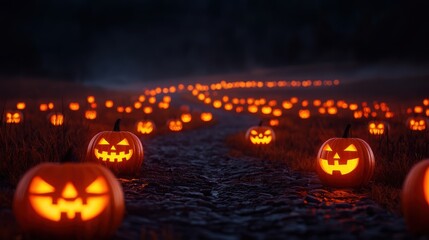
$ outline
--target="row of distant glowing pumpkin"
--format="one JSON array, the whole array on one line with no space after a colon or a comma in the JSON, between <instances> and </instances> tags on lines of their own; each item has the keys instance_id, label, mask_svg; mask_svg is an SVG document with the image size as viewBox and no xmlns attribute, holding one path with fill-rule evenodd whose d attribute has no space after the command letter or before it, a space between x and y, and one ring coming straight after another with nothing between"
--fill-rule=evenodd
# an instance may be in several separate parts
<instances>
[{"instance_id":1,"label":"row of distant glowing pumpkin","mask_svg":"<svg viewBox=\"0 0 429 240\"><path fill-rule=\"evenodd\" d=\"M191 93L199 100L207 104L211 104L214 108L218 109L224 106L225 110L230 111L235 109L235 112L239 113L243 112L246 107L249 113L256 114L260 110L261 115L271 115L274 117L279 117L283 115L282 109L277 106L277 100L269 100L262 98L257 99L252 97L246 98L241 98L224 96L220 99L214 99L210 98L210 92L206 92L202 93L195 89ZM338 100L335 104L335 100L330 99L323 102L318 98L313 101L313 106L318 108L318 112L322 115L327 113L330 115L336 115L339 109L348 109L353 112L353 118L358 119L363 117L367 118L371 117L376 118L380 111L386 119L393 118L395 114L391 110L387 103L383 102L373 102L373 109L365 102L361 102L362 110L359 110L359 104L355 103L348 103L344 100ZM422 100L423 106L418 105L407 109L407 114L415 114L416 116L409 117L406 121L406 125L410 130L417 131L425 131L429 122L427 118L421 115L424 114L429 117L429 99ZM369 122L368 127L369 133L373 135L384 135L389 126L387 122L379 120L374 120ZM305 109L299 109L298 116L302 119L309 119L312 112L308 109L310 100L302 100L301 105ZM299 103L298 97L293 97L288 100L283 100L282 105L283 109L289 110ZM269 126L279 126L279 120L275 118L269 120Z\"/></svg>"}]
</instances>

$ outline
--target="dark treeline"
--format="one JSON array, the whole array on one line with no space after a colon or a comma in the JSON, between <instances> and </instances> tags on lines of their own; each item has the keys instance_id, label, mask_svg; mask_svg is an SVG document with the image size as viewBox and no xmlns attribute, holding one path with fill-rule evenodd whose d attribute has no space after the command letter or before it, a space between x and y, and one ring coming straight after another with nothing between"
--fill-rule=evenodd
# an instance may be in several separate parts
<instances>
[{"instance_id":1,"label":"dark treeline","mask_svg":"<svg viewBox=\"0 0 429 240\"><path fill-rule=\"evenodd\" d=\"M278 0L266 1L226 0L222 1L196 0L191 1L141 0L116 1L42 0L24 4L20 1L7 0L0 3L0 74L14 75L19 74L63 78L82 81L90 81L95 78L121 79L133 76L144 79L238 71L260 67L274 67L304 63L348 61L369 62L383 60L426 61L429 53L429 21L427 16L429 1L389 0L368 1L320 0Z\"/></svg>"}]
</instances>

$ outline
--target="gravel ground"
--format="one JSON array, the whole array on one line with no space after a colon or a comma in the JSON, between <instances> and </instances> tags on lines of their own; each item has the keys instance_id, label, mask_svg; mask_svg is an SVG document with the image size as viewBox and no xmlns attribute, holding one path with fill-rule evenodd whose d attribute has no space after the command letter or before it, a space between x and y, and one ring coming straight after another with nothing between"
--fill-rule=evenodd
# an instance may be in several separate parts
<instances>
[{"instance_id":1,"label":"gravel ground","mask_svg":"<svg viewBox=\"0 0 429 240\"><path fill-rule=\"evenodd\" d=\"M337 190L323 187L315 174L290 171L283 163L247 157L236 158L229 155L229 150L225 144L225 137L253 124L256 120L248 116L241 116L220 112L216 115L222 119L216 126L156 137L144 143L145 153L145 160L141 179L120 179L124 187L126 199L127 211L124 221L115 238L122 239L279 239L323 238L328 239L379 239L383 237L400 239L413 238L407 232L402 218L383 209L366 196L349 190Z\"/></svg>"}]
</instances>

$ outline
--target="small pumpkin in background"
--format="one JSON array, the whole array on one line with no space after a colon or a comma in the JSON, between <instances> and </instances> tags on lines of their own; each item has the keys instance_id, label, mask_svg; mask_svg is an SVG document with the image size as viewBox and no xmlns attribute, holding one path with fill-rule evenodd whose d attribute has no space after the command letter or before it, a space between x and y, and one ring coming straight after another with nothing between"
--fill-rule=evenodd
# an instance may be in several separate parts
<instances>
[{"instance_id":1,"label":"small pumpkin in background","mask_svg":"<svg viewBox=\"0 0 429 240\"><path fill-rule=\"evenodd\" d=\"M248 129L245 135L245 139L251 143L255 145L266 145L271 143L275 141L275 133L273 129L271 127L267 126L262 126L262 121L261 121L258 126L253 126Z\"/></svg>"},{"instance_id":2,"label":"small pumpkin in background","mask_svg":"<svg viewBox=\"0 0 429 240\"><path fill-rule=\"evenodd\" d=\"M183 123L187 123L191 122L192 118L192 117L191 113L182 113L181 116L181 120Z\"/></svg>"},{"instance_id":3,"label":"small pumpkin in background","mask_svg":"<svg viewBox=\"0 0 429 240\"><path fill-rule=\"evenodd\" d=\"M154 122L150 120L140 120L142 121L138 121L136 125L136 131L141 134L148 135L146 134L151 134L156 128L156 126Z\"/></svg>"},{"instance_id":4,"label":"small pumpkin in background","mask_svg":"<svg viewBox=\"0 0 429 240\"><path fill-rule=\"evenodd\" d=\"M183 124L181 120L177 119L171 119L167 121L167 127L172 131L176 131L174 132L181 131L183 128Z\"/></svg>"},{"instance_id":5,"label":"small pumpkin in background","mask_svg":"<svg viewBox=\"0 0 429 240\"><path fill-rule=\"evenodd\" d=\"M201 120L204 122L208 122L212 120L213 118L213 116L211 112L202 112L200 116Z\"/></svg>"},{"instance_id":6,"label":"small pumpkin in background","mask_svg":"<svg viewBox=\"0 0 429 240\"><path fill-rule=\"evenodd\" d=\"M21 179L16 189L13 202L13 210L17 221L24 232L34 238L59 239L94 239L107 238L113 235L122 222L124 211L124 198L121 185L110 171L101 165L90 163L42 163L29 170Z\"/></svg>"},{"instance_id":7,"label":"small pumpkin in background","mask_svg":"<svg viewBox=\"0 0 429 240\"><path fill-rule=\"evenodd\" d=\"M413 131L423 131L427 129L428 121L428 119L424 117L418 116L416 117L412 117L408 118L406 122L409 129Z\"/></svg>"},{"instance_id":8,"label":"small pumpkin in background","mask_svg":"<svg viewBox=\"0 0 429 240\"><path fill-rule=\"evenodd\" d=\"M375 167L375 161L373 152L369 145L363 140L359 138L348 138L351 125L348 125L345 130L342 138L332 138L323 143L319 150L316 160L316 170L319 178L323 184L334 187L357 187L365 185L369 182L373 175Z\"/></svg>"},{"instance_id":9,"label":"small pumpkin in background","mask_svg":"<svg viewBox=\"0 0 429 240\"><path fill-rule=\"evenodd\" d=\"M387 133L389 130L389 124L386 122L382 121L378 121L374 120L375 121L370 121L368 124L368 130L371 135L382 135L387 134Z\"/></svg>"},{"instance_id":10,"label":"small pumpkin in background","mask_svg":"<svg viewBox=\"0 0 429 240\"><path fill-rule=\"evenodd\" d=\"M48 115L48 119L51 124L51 125L55 126L59 126L63 125L64 121L64 116L63 114L58 112L53 112L55 113L52 113Z\"/></svg>"},{"instance_id":11,"label":"small pumpkin in background","mask_svg":"<svg viewBox=\"0 0 429 240\"><path fill-rule=\"evenodd\" d=\"M412 167L405 180L402 190L402 208L404 216L405 221L408 227L413 233L424 234L429 234L429 229L428 225L429 219L429 159L425 159L416 164Z\"/></svg>"},{"instance_id":12,"label":"small pumpkin in background","mask_svg":"<svg viewBox=\"0 0 429 240\"><path fill-rule=\"evenodd\" d=\"M18 124L22 122L23 122L23 113L20 111L6 111L4 115L4 122L7 124Z\"/></svg>"},{"instance_id":13,"label":"small pumpkin in background","mask_svg":"<svg viewBox=\"0 0 429 240\"><path fill-rule=\"evenodd\" d=\"M103 164L117 174L122 173L130 173L135 174L139 172L142 164L144 155L142 143L136 135L130 132L120 130L120 118L115 123L113 131L104 131L97 134L91 139L87 149L86 160Z\"/></svg>"}]
</instances>

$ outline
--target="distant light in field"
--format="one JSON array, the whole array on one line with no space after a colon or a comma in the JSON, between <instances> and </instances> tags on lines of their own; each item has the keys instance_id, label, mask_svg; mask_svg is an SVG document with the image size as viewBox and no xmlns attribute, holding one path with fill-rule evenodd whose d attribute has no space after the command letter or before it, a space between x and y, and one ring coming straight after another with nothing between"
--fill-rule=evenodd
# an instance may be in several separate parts
<instances>
[{"instance_id":1,"label":"distant light in field","mask_svg":"<svg viewBox=\"0 0 429 240\"><path fill-rule=\"evenodd\" d=\"M429 106L429 99L424 99L423 102L424 107L425 106Z\"/></svg>"},{"instance_id":2,"label":"distant light in field","mask_svg":"<svg viewBox=\"0 0 429 240\"><path fill-rule=\"evenodd\" d=\"M40 111L47 111L48 109L48 104L46 104L42 103L42 105L41 103L39 107Z\"/></svg>"},{"instance_id":3,"label":"distant light in field","mask_svg":"<svg viewBox=\"0 0 429 240\"><path fill-rule=\"evenodd\" d=\"M307 107L309 105L309 101L308 100L304 100L301 102L301 106L303 107Z\"/></svg>"},{"instance_id":4,"label":"distant light in field","mask_svg":"<svg viewBox=\"0 0 429 240\"><path fill-rule=\"evenodd\" d=\"M231 103L227 103L224 105L224 109L228 111L232 110L233 109L233 105Z\"/></svg>"},{"instance_id":5,"label":"distant light in field","mask_svg":"<svg viewBox=\"0 0 429 240\"><path fill-rule=\"evenodd\" d=\"M51 111L54 107L54 103L50 102L48 103L48 107Z\"/></svg>"},{"instance_id":6,"label":"distant light in field","mask_svg":"<svg viewBox=\"0 0 429 240\"><path fill-rule=\"evenodd\" d=\"M90 107L94 109L97 108L97 103L94 102L90 104Z\"/></svg>"},{"instance_id":7,"label":"distant light in field","mask_svg":"<svg viewBox=\"0 0 429 240\"><path fill-rule=\"evenodd\" d=\"M156 97L152 96L153 97L150 97L148 101L150 104L154 104L156 101Z\"/></svg>"},{"instance_id":8,"label":"distant light in field","mask_svg":"<svg viewBox=\"0 0 429 240\"><path fill-rule=\"evenodd\" d=\"M80 107L79 103L75 102L70 102L69 105L69 109L73 111L77 111L81 108Z\"/></svg>"},{"instance_id":9,"label":"distant light in field","mask_svg":"<svg viewBox=\"0 0 429 240\"><path fill-rule=\"evenodd\" d=\"M220 108L222 106L222 102L220 100L217 100L213 101L213 107L216 108Z\"/></svg>"},{"instance_id":10,"label":"distant light in field","mask_svg":"<svg viewBox=\"0 0 429 240\"><path fill-rule=\"evenodd\" d=\"M141 95L138 97L138 101L143 102L144 102L146 98L145 95Z\"/></svg>"},{"instance_id":11,"label":"distant light in field","mask_svg":"<svg viewBox=\"0 0 429 240\"><path fill-rule=\"evenodd\" d=\"M277 101L275 100L270 100L268 103L269 106L273 107L277 105Z\"/></svg>"},{"instance_id":12,"label":"distant light in field","mask_svg":"<svg viewBox=\"0 0 429 240\"><path fill-rule=\"evenodd\" d=\"M143 112L146 114L149 114L153 112L153 110L151 106L147 106L143 108Z\"/></svg>"},{"instance_id":13,"label":"distant light in field","mask_svg":"<svg viewBox=\"0 0 429 240\"><path fill-rule=\"evenodd\" d=\"M211 102L211 98L208 97L204 99L204 103L206 104L210 104Z\"/></svg>"},{"instance_id":14,"label":"distant light in field","mask_svg":"<svg viewBox=\"0 0 429 240\"><path fill-rule=\"evenodd\" d=\"M118 106L117 109L118 114L119 113L123 113L124 111L124 107L122 106Z\"/></svg>"},{"instance_id":15,"label":"distant light in field","mask_svg":"<svg viewBox=\"0 0 429 240\"><path fill-rule=\"evenodd\" d=\"M296 97L291 97L290 100L291 103L294 104L298 103L299 99Z\"/></svg>"},{"instance_id":16,"label":"distant light in field","mask_svg":"<svg viewBox=\"0 0 429 240\"><path fill-rule=\"evenodd\" d=\"M423 107L421 106L415 106L414 109L414 113L421 114L419 113L423 113Z\"/></svg>"},{"instance_id":17,"label":"distant light in field","mask_svg":"<svg viewBox=\"0 0 429 240\"><path fill-rule=\"evenodd\" d=\"M298 114L301 119L306 119L310 118L311 114L311 113L309 109L302 109L300 110L299 110Z\"/></svg>"},{"instance_id":18,"label":"distant light in field","mask_svg":"<svg viewBox=\"0 0 429 240\"><path fill-rule=\"evenodd\" d=\"M112 100L106 100L105 103L105 107L108 108L112 108L114 104Z\"/></svg>"},{"instance_id":19,"label":"distant light in field","mask_svg":"<svg viewBox=\"0 0 429 240\"><path fill-rule=\"evenodd\" d=\"M274 111L272 112L273 116L278 117L282 116L282 110L277 108L272 110Z\"/></svg>"},{"instance_id":20,"label":"distant light in field","mask_svg":"<svg viewBox=\"0 0 429 240\"><path fill-rule=\"evenodd\" d=\"M132 111L132 107L130 106L126 106L128 107L125 107L124 111L127 113L131 113Z\"/></svg>"},{"instance_id":21,"label":"distant light in field","mask_svg":"<svg viewBox=\"0 0 429 240\"><path fill-rule=\"evenodd\" d=\"M87 97L87 102L90 103L94 103L95 101L95 97L91 95Z\"/></svg>"},{"instance_id":22,"label":"distant light in field","mask_svg":"<svg viewBox=\"0 0 429 240\"><path fill-rule=\"evenodd\" d=\"M313 106L317 107L321 106L322 102L320 101L322 100L317 99L313 100Z\"/></svg>"},{"instance_id":23,"label":"distant light in field","mask_svg":"<svg viewBox=\"0 0 429 240\"><path fill-rule=\"evenodd\" d=\"M293 106L293 104L289 101L286 100L282 102L282 107L285 109L291 109Z\"/></svg>"},{"instance_id":24,"label":"distant light in field","mask_svg":"<svg viewBox=\"0 0 429 240\"><path fill-rule=\"evenodd\" d=\"M354 111L358 109L358 105L356 103L352 103L349 105L349 109L352 111Z\"/></svg>"},{"instance_id":25,"label":"distant light in field","mask_svg":"<svg viewBox=\"0 0 429 240\"><path fill-rule=\"evenodd\" d=\"M338 111L336 107L329 107L327 110L328 114L333 115L337 114Z\"/></svg>"},{"instance_id":26,"label":"distant light in field","mask_svg":"<svg viewBox=\"0 0 429 240\"><path fill-rule=\"evenodd\" d=\"M355 119L359 119L362 118L363 114L363 112L361 111L355 111L353 115Z\"/></svg>"},{"instance_id":27,"label":"distant light in field","mask_svg":"<svg viewBox=\"0 0 429 240\"><path fill-rule=\"evenodd\" d=\"M229 101L229 97L227 96L223 96L222 99L222 101L226 103L227 102Z\"/></svg>"},{"instance_id":28,"label":"distant light in field","mask_svg":"<svg viewBox=\"0 0 429 240\"><path fill-rule=\"evenodd\" d=\"M85 111L85 118L89 120L93 120L97 118L97 111L95 110L89 110Z\"/></svg>"},{"instance_id":29,"label":"distant light in field","mask_svg":"<svg viewBox=\"0 0 429 240\"><path fill-rule=\"evenodd\" d=\"M26 107L26 103L24 102L19 102L16 104L16 108L19 110L24 110Z\"/></svg>"},{"instance_id":30,"label":"distant light in field","mask_svg":"<svg viewBox=\"0 0 429 240\"><path fill-rule=\"evenodd\" d=\"M142 107L142 103L140 101L136 101L135 103L134 101L134 108L136 109L140 109Z\"/></svg>"}]
</instances>

